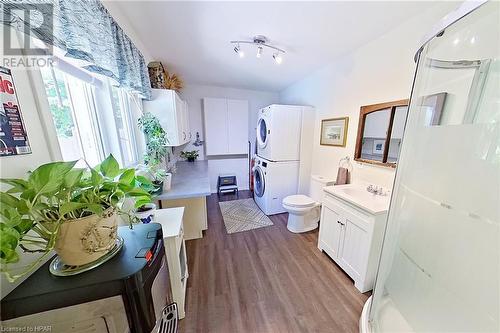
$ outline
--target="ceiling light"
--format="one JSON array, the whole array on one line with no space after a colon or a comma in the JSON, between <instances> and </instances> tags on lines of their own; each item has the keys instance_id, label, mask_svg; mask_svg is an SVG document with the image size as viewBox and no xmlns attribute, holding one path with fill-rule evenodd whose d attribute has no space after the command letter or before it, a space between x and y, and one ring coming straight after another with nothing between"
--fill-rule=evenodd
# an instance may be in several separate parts
<instances>
[{"instance_id":1,"label":"ceiling light","mask_svg":"<svg viewBox=\"0 0 500 333\"><path fill-rule=\"evenodd\" d=\"M243 58L244 57L244 53L241 49L238 43L237 45L234 49L234 51L238 54L240 58Z\"/></svg>"},{"instance_id":2,"label":"ceiling light","mask_svg":"<svg viewBox=\"0 0 500 333\"><path fill-rule=\"evenodd\" d=\"M282 58L279 52L278 52L274 54L273 53L273 58L277 64L281 64L282 62Z\"/></svg>"},{"instance_id":3,"label":"ceiling light","mask_svg":"<svg viewBox=\"0 0 500 333\"><path fill-rule=\"evenodd\" d=\"M257 50L256 58L257 56L257 58L261 58L261 56L263 52L263 49L260 45Z\"/></svg>"},{"instance_id":4,"label":"ceiling light","mask_svg":"<svg viewBox=\"0 0 500 333\"><path fill-rule=\"evenodd\" d=\"M241 40L231 41L230 44L235 44L234 50L242 59L244 56L244 52L240 49L240 44L248 44L257 47L257 51L256 56L257 58L261 58L263 54L264 48L269 48L274 52L272 56L274 60L277 64L282 64L282 56L286 52L284 50L277 47L269 44L268 41L269 41L266 37L261 35L257 35L251 40Z\"/></svg>"}]
</instances>

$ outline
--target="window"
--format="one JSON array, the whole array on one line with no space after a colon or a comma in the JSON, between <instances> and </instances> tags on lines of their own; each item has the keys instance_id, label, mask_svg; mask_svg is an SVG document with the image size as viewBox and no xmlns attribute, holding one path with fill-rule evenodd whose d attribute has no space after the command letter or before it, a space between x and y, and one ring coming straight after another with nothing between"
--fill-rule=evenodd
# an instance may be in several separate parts
<instances>
[{"instance_id":1,"label":"window","mask_svg":"<svg viewBox=\"0 0 500 333\"><path fill-rule=\"evenodd\" d=\"M98 165L108 154L113 154L123 167L135 164L138 160L137 140L135 139L134 118L131 111L130 95L122 89L113 86L107 81L102 82L94 79L89 80L90 75L74 68L68 71L53 67L46 67L41 69L51 114L53 119L62 156L65 161L83 159L91 166ZM85 166L85 162L81 161L79 166ZM70 65L65 64L65 70Z\"/></svg>"}]
</instances>

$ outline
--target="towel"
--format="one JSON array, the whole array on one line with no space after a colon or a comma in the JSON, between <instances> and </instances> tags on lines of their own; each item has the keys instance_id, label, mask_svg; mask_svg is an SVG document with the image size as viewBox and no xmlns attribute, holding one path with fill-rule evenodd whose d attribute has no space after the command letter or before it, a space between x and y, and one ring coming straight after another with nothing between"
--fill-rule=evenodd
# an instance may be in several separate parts
<instances>
[{"instance_id":1,"label":"towel","mask_svg":"<svg viewBox=\"0 0 500 333\"><path fill-rule=\"evenodd\" d=\"M348 169L343 167L339 167L338 170L336 182L335 184L337 185L341 185L348 184L349 182L349 173Z\"/></svg>"}]
</instances>

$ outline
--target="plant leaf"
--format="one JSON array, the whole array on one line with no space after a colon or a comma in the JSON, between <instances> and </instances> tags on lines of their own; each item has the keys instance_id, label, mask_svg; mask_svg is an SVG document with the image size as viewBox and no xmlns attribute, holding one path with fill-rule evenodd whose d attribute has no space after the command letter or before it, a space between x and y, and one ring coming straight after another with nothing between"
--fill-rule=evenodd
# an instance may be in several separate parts
<instances>
[{"instance_id":1,"label":"plant leaf","mask_svg":"<svg viewBox=\"0 0 500 333\"><path fill-rule=\"evenodd\" d=\"M10 227L3 223L0 223L0 257L2 263L11 263L19 261L19 257L15 250L19 242L20 236L19 232L15 228Z\"/></svg>"},{"instance_id":2,"label":"plant leaf","mask_svg":"<svg viewBox=\"0 0 500 333\"><path fill-rule=\"evenodd\" d=\"M71 212L73 212L81 208L87 207L88 205L87 203L73 202L65 202L67 203L63 203L59 208L59 212L60 216L63 216Z\"/></svg>"},{"instance_id":3,"label":"plant leaf","mask_svg":"<svg viewBox=\"0 0 500 333\"><path fill-rule=\"evenodd\" d=\"M55 192L62 185L65 175L73 168L77 161L70 162L56 162L45 164L40 166L31 173L29 177L29 182L37 193L40 194Z\"/></svg>"},{"instance_id":4,"label":"plant leaf","mask_svg":"<svg viewBox=\"0 0 500 333\"><path fill-rule=\"evenodd\" d=\"M2 205L3 206L5 205L9 207L16 208L18 204L19 200L19 199L5 192L0 192L0 202Z\"/></svg>"},{"instance_id":5,"label":"plant leaf","mask_svg":"<svg viewBox=\"0 0 500 333\"><path fill-rule=\"evenodd\" d=\"M119 179L119 182L122 184L130 185L134 181L135 175L135 169L126 169L121 175Z\"/></svg>"},{"instance_id":6,"label":"plant leaf","mask_svg":"<svg viewBox=\"0 0 500 333\"><path fill-rule=\"evenodd\" d=\"M112 154L110 154L100 165L100 169L103 175L107 177L113 178L117 176L119 174L120 170L119 165L115 158L114 158Z\"/></svg>"},{"instance_id":7,"label":"plant leaf","mask_svg":"<svg viewBox=\"0 0 500 333\"><path fill-rule=\"evenodd\" d=\"M83 175L84 169L73 169L68 172L64 178L64 184L66 188L71 188L75 186L81 179Z\"/></svg>"},{"instance_id":8,"label":"plant leaf","mask_svg":"<svg viewBox=\"0 0 500 333\"><path fill-rule=\"evenodd\" d=\"M13 187L6 192L8 193L20 193L22 192L29 187L29 183L26 181L22 179L0 179L0 182L2 182L12 186Z\"/></svg>"}]
</instances>

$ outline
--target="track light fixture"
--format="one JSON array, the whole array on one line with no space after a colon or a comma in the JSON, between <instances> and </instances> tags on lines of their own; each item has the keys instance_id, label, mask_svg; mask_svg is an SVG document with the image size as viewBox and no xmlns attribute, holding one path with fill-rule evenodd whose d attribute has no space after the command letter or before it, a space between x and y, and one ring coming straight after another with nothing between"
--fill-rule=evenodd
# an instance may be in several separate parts
<instances>
[{"instance_id":1,"label":"track light fixture","mask_svg":"<svg viewBox=\"0 0 500 333\"><path fill-rule=\"evenodd\" d=\"M240 56L238 57L242 58L244 57L244 53L241 49L239 43L235 46L234 51Z\"/></svg>"},{"instance_id":2,"label":"track light fixture","mask_svg":"<svg viewBox=\"0 0 500 333\"><path fill-rule=\"evenodd\" d=\"M281 64L282 62L282 58L279 52L273 54L273 58L277 64Z\"/></svg>"},{"instance_id":3,"label":"track light fixture","mask_svg":"<svg viewBox=\"0 0 500 333\"><path fill-rule=\"evenodd\" d=\"M262 46L260 46L257 48L257 52L256 56L257 58L261 58L262 52L263 54L263 50Z\"/></svg>"},{"instance_id":4,"label":"track light fixture","mask_svg":"<svg viewBox=\"0 0 500 333\"><path fill-rule=\"evenodd\" d=\"M256 56L257 58L261 58L264 51L264 48L268 48L274 51L272 56L276 64L281 64L283 60L281 55L285 54L285 51L281 49L274 46L268 44L268 39L264 36L258 35L253 38L253 41L231 41L230 44L236 44L234 50L240 57L240 58L244 57L244 53L241 48L239 44L247 44L252 45L257 47L257 51Z\"/></svg>"}]
</instances>

